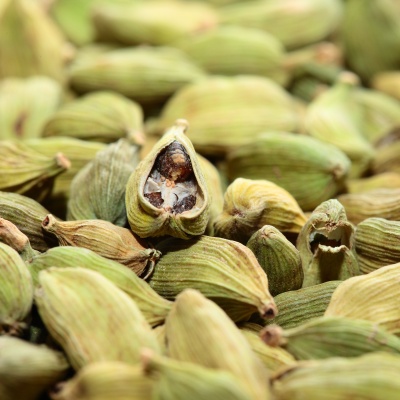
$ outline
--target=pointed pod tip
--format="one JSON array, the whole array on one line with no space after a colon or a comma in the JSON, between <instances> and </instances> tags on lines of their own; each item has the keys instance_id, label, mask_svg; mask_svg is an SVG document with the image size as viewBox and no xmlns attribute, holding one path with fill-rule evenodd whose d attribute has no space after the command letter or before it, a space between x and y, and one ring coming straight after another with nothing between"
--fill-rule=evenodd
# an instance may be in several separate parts
<instances>
[{"instance_id":1,"label":"pointed pod tip","mask_svg":"<svg viewBox=\"0 0 400 400\"><path fill-rule=\"evenodd\" d=\"M189 124L187 120L185 119L177 119L174 124L175 126L183 128L182 129L182 130L184 134L187 130L189 126Z\"/></svg>"}]
</instances>

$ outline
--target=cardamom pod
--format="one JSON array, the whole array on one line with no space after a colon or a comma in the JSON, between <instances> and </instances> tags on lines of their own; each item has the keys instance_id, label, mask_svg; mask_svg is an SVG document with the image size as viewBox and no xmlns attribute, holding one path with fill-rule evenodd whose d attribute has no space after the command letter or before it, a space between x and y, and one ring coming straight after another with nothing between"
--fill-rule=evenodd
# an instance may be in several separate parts
<instances>
[{"instance_id":1,"label":"cardamom pod","mask_svg":"<svg viewBox=\"0 0 400 400\"><path fill-rule=\"evenodd\" d=\"M389 171L376 174L371 176L358 179L349 179L347 182L347 192L351 194L356 194L366 192L377 189L400 189L400 172L393 172Z\"/></svg>"}]
</instances>

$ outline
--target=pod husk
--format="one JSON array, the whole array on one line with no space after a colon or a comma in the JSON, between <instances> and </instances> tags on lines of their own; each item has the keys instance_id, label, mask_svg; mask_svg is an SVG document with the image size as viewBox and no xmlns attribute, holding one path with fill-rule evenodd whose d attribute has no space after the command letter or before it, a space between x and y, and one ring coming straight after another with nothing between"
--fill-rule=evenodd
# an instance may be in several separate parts
<instances>
[{"instance_id":1,"label":"pod husk","mask_svg":"<svg viewBox=\"0 0 400 400\"><path fill-rule=\"evenodd\" d=\"M203 174L201 165L197 159L195 151L189 138L184 134L187 127L187 122L183 120L178 120L155 145L150 153L144 158L131 175L126 186L126 208L129 225L134 233L143 238L168 235L185 239L203 234L209 221L211 201L206 181ZM152 172L156 167L157 158L163 150L174 142L178 142L185 150L190 160L193 171L196 188L195 203L191 209L178 213L154 206L144 195L145 186ZM161 194L164 189L160 188Z\"/></svg>"},{"instance_id":2,"label":"pod husk","mask_svg":"<svg viewBox=\"0 0 400 400\"><path fill-rule=\"evenodd\" d=\"M372 175L368 177L357 179L349 179L346 184L347 188L347 192L351 194L362 193L377 189L400 189L400 172L392 172L388 171Z\"/></svg>"}]
</instances>

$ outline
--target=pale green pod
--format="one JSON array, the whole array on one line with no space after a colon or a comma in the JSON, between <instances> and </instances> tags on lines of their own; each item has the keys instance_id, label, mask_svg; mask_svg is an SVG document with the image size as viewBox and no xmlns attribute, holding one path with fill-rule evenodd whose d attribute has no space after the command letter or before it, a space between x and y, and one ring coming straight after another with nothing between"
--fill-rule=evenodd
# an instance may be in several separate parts
<instances>
[{"instance_id":1,"label":"pale green pod","mask_svg":"<svg viewBox=\"0 0 400 400\"><path fill-rule=\"evenodd\" d=\"M53 235L43 230L41 224L43 220L49 212L49 211L36 201L28 197L15 193L0 191L0 217L12 222L19 230L27 236L33 249L38 251L43 252L52 247L56 246L58 242Z\"/></svg>"},{"instance_id":2,"label":"pale green pod","mask_svg":"<svg viewBox=\"0 0 400 400\"><path fill-rule=\"evenodd\" d=\"M341 19L342 11L342 6L340 1L334 0L271 0L267 1L259 0L240 2L236 4L228 5L220 9L221 22L224 24L251 27L265 30L280 40L284 44L286 48L298 48L308 44L320 41L336 30Z\"/></svg>"},{"instance_id":3,"label":"pale green pod","mask_svg":"<svg viewBox=\"0 0 400 400\"><path fill-rule=\"evenodd\" d=\"M185 239L203 234L209 221L211 200L206 181L202 171L202 167L197 158L196 153L190 140L185 134L188 123L184 120L178 120L155 145L150 153L143 159L129 178L126 188L126 208L129 225L134 233L143 238L147 237L168 235Z\"/></svg>"},{"instance_id":4,"label":"pale green pod","mask_svg":"<svg viewBox=\"0 0 400 400\"><path fill-rule=\"evenodd\" d=\"M24 262L17 252L12 248L4 243L0 243L0 330L0 334L5 334L18 335L25 326L24 321L31 310L33 298L33 290L32 279L28 269Z\"/></svg>"},{"instance_id":5,"label":"pale green pod","mask_svg":"<svg viewBox=\"0 0 400 400\"><path fill-rule=\"evenodd\" d=\"M254 143L258 134L268 129L296 131L299 126L299 114L294 100L291 95L271 79L259 76L240 75L232 77L213 76L186 86L174 94L167 102L163 108L158 121L154 130L160 133L173 124L177 118L186 118L190 124L188 135L196 150L207 155L225 155L229 150L239 148L245 144Z\"/></svg>"},{"instance_id":6,"label":"pale green pod","mask_svg":"<svg viewBox=\"0 0 400 400\"><path fill-rule=\"evenodd\" d=\"M147 347L159 353L159 345L149 325L133 300L125 293L106 278L97 272L79 267L75 268L51 268L41 271L39 275L40 288L36 290L35 301L40 315L46 327L52 336L61 346L66 353L73 368L77 370L90 363L98 361L120 361L135 365L139 363L141 349Z\"/></svg>"},{"instance_id":7,"label":"pale green pod","mask_svg":"<svg viewBox=\"0 0 400 400\"><path fill-rule=\"evenodd\" d=\"M220 26L218 28L198 34L192 37L187 37L176 43L173 44L181 49L203 69L211 74L222 75L256 75L268 77L282 85L286 83L289 77L288 73L282 68L285 52L284 46L276 37L262 30L249 28L238 26Z\"/></svg>"},{"instance_id":8,"label":"pale green pod","mask_svg":"<svg viewBox=\"0 0 400 400\"><path fill-rule=\"evenodd\" d=\"M376 153L371 166L372 172L375 174L385 172L395 172L400 173L400 164L399 160L400 148L400 143L395 138L394 141L390 134L386 139L388 139L386 143L380 146L376 149ZM393 136L397 136L398 134L396 129L393 133Z\"/></svg>"},{"instance_id":9,"label":"pale green pod","mask_svg":"<svg viewBox=\"0 0 400 400\"><path fill-rule=\"evenodd\" d=\"M157 245L157 249L161 251L162 255L148 281L151 287L160 295L171 300L178 296L184 289L191 288L199 290L203 295L213 300L235 321L247 320L250 315L257 311L262 318L273 318L277 313L274 301L268 290L268 279L251 250L237 242L215 237L203 236L189 240L179 240L172 238L162 241Z\"/></svg>"},{"instance_id":10,"label":"pale green pod","mask_svg":"<svg viewBox=\"0 0 400 400\"><path fill-rule=\"evenodd\" d=\"M323 316L330 302L333 293L342 281L329 281L324 283L315 285L297 290L285 292L280 294L274 298L276 304L279 311L278 316L268 322L271 324L276 324L286 329L296 327L308 321L318 317Z\"/></svg>"},{"instance_id":11,"label":"pale green pod","mask_svg":"<svg viewBox=\"0 0 400 400\"><path fill-rule=\"evenodd\" d=\"M398 70L387 70L374 74L370 82L371 87L376 90L384 93L400 101L400 74Z\"/></svg>"},{"instance_id":12,"label":"pale green pod","mask_svg":"<svg viewBox=\"0 0 400 400\"><path fill-rule=\"evenodd\" d=\"M142 104L160 102L164 101L177 90L187 84L204 77L204 73L189 60L184 53L177 49L166 47L142 47L138 46L95 53L88 55L77 56L69 71L69 82L73 89L80 93L85 93L98 90L111 90L130 98Z\"/></svg>"},{"instance_id":13,"label":"pale green pod","mask_svg":"<svg viewBox=\"0 0 400 400\"><path fill-rule=\"evenodd\" d=\"M18 0L3 0L0 5L0 79L7 77L27 77L37 75L45 75L60 81L64 81L64 63L66 48L66 43L61 33L56 25L46 13L42 7L34 1Z\"/></svg>"},{"instance_id":14,"label":"pale green pod","mask_svg":"<svg viewBox=\"0 0 400 400\"><path fill-rule=\"evenodd\" d=\"M212 369L227 371L233 374L236 380L241 383L248 393L255 399L269 399L269 391L267 380L268 375L260 360L253 352L250 345L229 317L212 301L207 299L196 290L188 289L181 293L177 298L166 321L166 330L169 356L178 360L192 362Z\"/></svg>"},{"instance_id":15,"label":"pale green pod","mask_svg":"<svg viewBox=\"0 0 400 400\"><path fill-rule=\"evenodd\" d=\"M307 220L305 215L292 195L287 191L281 187L270 181L264 180L255 180L240 178L236 178L227 188L224 195L224 204L223 211L216 219L214 223L215 235L229 239L238 241L242 243L246 243L254 233L265 225L272 225L280 231L287 233L299 233Z\"/></svg>"},{"instance_id":16,"label":"pale green pod","mask_svg":"<svg viewBox=\"0 0 400 400\"><path fill-rule=\"evenodd\" d=\"M354 246L354 227L347 219L346 212L343 206L335 199L331 199L320 204L312 213L304 226L297 239L296 246L299 251L304 272L303 288L332 280L343 280L360 274Z\"/></svg>"},{"instance_id":17,"label":"pale green pod","mask_svg":"<svg viewBox=\"0 0 400 400\"><path fill-rule=\"evenodd\" d=\"M35 286L39 285L39 272L50 267L65 268L81 267L97 272L101 274L112 282L134 300L147 321L152 326L158 325L164 321L171 307L172 303L158 295L144 280L139 278L134 272L117 262L105 258L90 250L79 247L62 246L58 246L35 256L28 266L30 272Z\"/></svg>"},{"instance_id":18,"label":"pale green pod","mask_svg":"<svg viewBox=\"0 0 400 400\"><path fill-rule=\"evenodd\" d=\"M143 123L143 112L141 106L137 103L115 92L109 91L97 91L81 97L66 104L53 114L45 126L43 132L44 137L54 136L71 137L78 139L95 141L100 142L111 143L121 138L130 139L133 143L144 144Z\"/></svg>"},{"instance_id":19,"label":"pale green pod","mask_svg":"<svg viewBox=\"0 0 400 400\"><path fill-rule=\"evenodd\" d=\"M176 40L189 36L194 36L199 32L215 28L218 23L218 16L213 7L203 2L196 2L176 0L166 2L161 0L148 0L139 2L110 2L95 7L92 14L92 18L98 39L104 42L119 42L125 45L149 44L157 46L170 44Z\"/></svg>"},{"instance_id":20,"label":"pale green pod","mask_svg":"<svg viewBox=\"0 0 400 400\"><path fill-rule=\"evenodd\" d=\"M281 293L293 290L300 289L302 286L304 275L302 267L302 262L299 251L296 248L278 229L270 225L265 225L252 235L246 245L254 254L267 275L268 279L270 293L275 296Z\"/></svg>"},{"instance_id":21,"label":"pale green pod","mask_svg":"<svg viewBox=\"0 0 400 400\"><path fill-rule=\"evenodd\" d=\"M130 365L126 363L115 361L101 361L91 363L81 369L73 378L58 385L58 391L51 395L52 400L105 400L109 399L118 400L154 400L152 395L155 384L152 379L144 374L141 366L137 365Z\"/></svg>"},{"instance_id":22,"label":"pale green pod","mask_svg":"<svg viewBox=\"0 0 400 400\"><path fill-rule=\"evenodd\" d=\"M67 215L67 220L74 220L97 219L105 220L119 226L127 226L127 218L125 204L125 190L127 181L139 162L139 147L131 145L126 139L120 139L117 141L107 146L107 148L97 153L95 158L76 174L71 184L71 195L68 202Z\"/></svg>"},{"instance_id":23,"label":"pale green pod","mask_svg":"<svg viewBox=\"0 0 400 400\"><path fill-rule=\"evenodd\" d=\"M400 172L393 172L389 171L372 175L368 177L357 179L349 179L347 182L347 192L351 194L367 192L371 190L380 189L400 189Z\"/></svg>"},{"instance_id":24,"label":"pale green pod","mask_svg":"<svg viewBox=\"0 0 400 400\"><path fill-rule=\"evenodd\" d=\"M333 294L330 302L325 312L324 316L340 316L349 318L366 320L374 322L389 332L400 335L400 309L398 305L398 295L400 284L399 278L400 262L382 267L377 270L361 276L350 278L340 284Z\"/></svg>"},{"instance_id":25,"label":"pale green pod","mask_svg":"<svg viewBox=\"0 0 400 400\"><path fill-rule=\"evenodd\" d=\"M334 146L309 136L283 132L267 132L259 135L253 143L245 145L229 153L227 159L227 167L229 179L233 180L239 177L250 179L266 179L287 190L296 200L303 211L308 211L312 210L324 201L330 199L343 189L349 172L351 163L348 157L340 150Z\"/></svg>"},{"instance_id":26,"label":"pale green pod","mask_svg":"<svg viewBox=\"0 0 400 400\"><path fill-rule=\"evenodd\" d=\"M285 330L276 325L271 325L266 327L260 332L260 336L267 345L275 347L280 346L299 360L323 359L333 357L357 357L367 353L382 351L390 353L400 354L400 338L379 327L373 322L355 319L340 317L327 317L323 316L307 322L297 327Z\"/></svg>"},{"instance_id":27,"label":"pale green pod","mask_svg":"<svg viewBox=\"0 0 400 400\"><path fill-rule=\"evenodd\" d=\"M51 387L66 376L69 368L69 364L62 353L49 348L45 346L40 346L32 344L20 339L6 336L0 336L0 395L2 400L36 400L46 393Z\"/></svg>"},{"instance_id":28,"label":"pale green pod","mask_svg":"<svg viewBox=\"0 0 400 400\"><path fill-rule=\"evenodd\" d=\"M60 152L55 154L51 157L44 156L40 153L33 150L20 141L4 140L0 142L0 169L2 173L0 176L0 190L24 194L39 201L43 200L51 192L53 179L65 171L70 167L70 161Z\"/></svg>"},{"instance_id":29,"label":"pale green pod","mask_svg":"<svg viewBox=\"0 0 400 400\"><path fill-rule=\"evenodd\" d=\"M281 370L272 380L272 392L277 400L343 400L347 399L390 400L397 400L400 389L400 356L381 352L377 352L354 358L331 358L324 360L320 360L299 362L296 366Z\"/></svg>"},{"instance_id":30,"label":"pale green pod","mask_svg":"<svg viewBox=\"0 0 400 400\"><path fill-rule=\"evenodd\" d=\"M357 259L362 273L367 274L384 266L400 262L400 250L398 245L400 232L400 221L392 221L382 218L368 218L358 224L355 235L355 247Z\"/></svg>"},{"instance_id":31,"label":"pale green pod","mask_svg":"<svg viewBox=\"0 0 400 400\"><path fill-rule=\"evenodd\" d=\"M371 217L390 219L388 220L396 221L400 220L400 189L375 189L364 193L346 194L339 195L337 198L340 203L344 206L348 218L352 223L357 225L364 220Z\"/></svg>"},{"instance_id":32,"label":"pale green pod","mask_svg":"<svg viewBox=\"0 0 400 400\"><path fill-rule=\"evenodd\" d=\"M341 150L350 158L351 162L350 176L356 178L362 176L368 168L374 155L374 150L364 133L363 108L358 100L356 100L355 93L357 89L358 77L349 72L343 72L339 77L337 82L330 88L315 99L308 107L305 123L306 130L311 136L328 143L332 144Z\"/></svg>"},{"instance_id":33,"label":"pale green pod","mask_svg":"<svg viewBox=\"0 0 400 400\"><path fill-rule=\"evenodd\" d=\"M7 78L2 81L0 85L0 130L2 139L21 139L41 137L43 128L48 120L59 106L62 100L62 89L59 83L49 78L42 76L35 76L28 79Z\"/></svg>"}]
</instances>

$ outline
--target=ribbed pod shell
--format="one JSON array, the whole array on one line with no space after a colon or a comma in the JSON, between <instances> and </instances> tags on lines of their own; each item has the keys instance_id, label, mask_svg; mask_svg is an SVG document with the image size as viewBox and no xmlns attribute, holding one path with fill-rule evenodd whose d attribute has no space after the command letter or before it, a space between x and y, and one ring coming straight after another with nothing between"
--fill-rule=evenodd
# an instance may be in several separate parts
<instances>
[{"instance_id":1,"label":"ribbed pod shell","mask_svg":"<svg viewBox=\"0 0 400 400\"><path fill-rule=\"evenodd\" d=\"M268 290L268 279L251 250L237 242L215 237L204 236L186 241L184 240L168 239L158 244L157 249L161 251L163 255L156 265L153 273L149 279L150 286L158 293L164 297L172 299L185 289L190 288L197 289L205 296L216 302L235 321L244 320L258 310L261 316L271 318L275 316L276 312L274 301Z\"/></svg>"},{"instance_id":2,"label":"ribbed pod shell","mask_svg":"<svg viewBox=\"0 0 400 400\"><path fill-rule=\"evenodd\" d=\"M388 265L381 268L366 275L350 278L340 284L333 294L330 302L325 314L327 316L339 316L357 319L362 319L374 322L387 331L398 335L400 332L400 310L398 304L398 294L400 286L400 263Z\"/></svg>"},{"instance_id":3,"label":"ribbed pod shell","mask_svg":"<svg viewBox=\"0 0 400 400\"><path fill-rule=\"evenodd\" d=\"M112 282L134 300L148 323L153 326L162 323L165 319L171 307L172 303L155 293L143 279L138 278L134 272L117 262L104 258L90 250L78 247L60 246L49 250L46 252L36 256L29 265L29 270L31 273L34 284L38 286L39 282L38 274L43 270L52 267L63 268L72 267L70 268L79 267L89 269L101 274Z\"/></svg>"},{"instance_id":4,"label":"ribbed pod shell","mask_svg":"<svg viewBox=\"0 0 400 400\"><path fill-rule=\"evenodd\" d=\"M228 175L231 180L240 177L251 179L267 179L287 190L297 201L300 207L305 211L312 210L322 202L329 199L342 190L350 168L350 161L344 153L335 147L329 144L308 136L283 132L268 132L258 136L255 142L245 145L228 154L227 163Z\"/></svg>"},{"instance_id":5,"label":"ribbed pod shell","mask_svg":"<svg viewBox=\"0 0 400 400\"><path fill-rule=\"evenodd\" d=\"M40 272L39 277L40 289L35 292L35 300L42 320L52 336L64 349L73 368L77 370L90 363L98 361L121 361L133 364L139 364L141 348L146 347L158 352L159 348L157 341L144 317L133 300L106 278L99 273L82 268L51 268Z\"/></svg>"},{"instance_id":6,"label":"ribbed pod shell","mask_svg":"<svg viewBox=\"0 0 400 400\"><path fill-rule=\"evenodd\" d=\"M389 171L380 173L367 177L359 179L352 179L347 182L347 191L351 194L367 192L371 190L380 189L400 189L400 172L391 172Z\"/></svg>"},{"instance_id":7,"label":"ribbed pod shell","mask_svg":"<svg viewBox=\"0 0 400 400\"><path fill-rule=\"evenodd\" d=\"M126 187L126 206L128 221L133 232L141 237L161 236L166 235L187 239L204 233L210 217L209 211L211 203L210 195L203 172L190 139L185 134L188 123L184 120L178 120L155 145L150 153L144 158L131 175ZM196 188L194 205L188 210L180 212L170 211L163 205L167 203L167 197L163 198L164 202L159 208L152 204L145 195L146 184L155 168L157 168L158 157L162 154L163 150L167 151L170 146L177 143L184 149L192 167ZM160 187L161 194L165 187ZM168 188L164 189L168 193Z\"/></svg>"}]
</instances>

